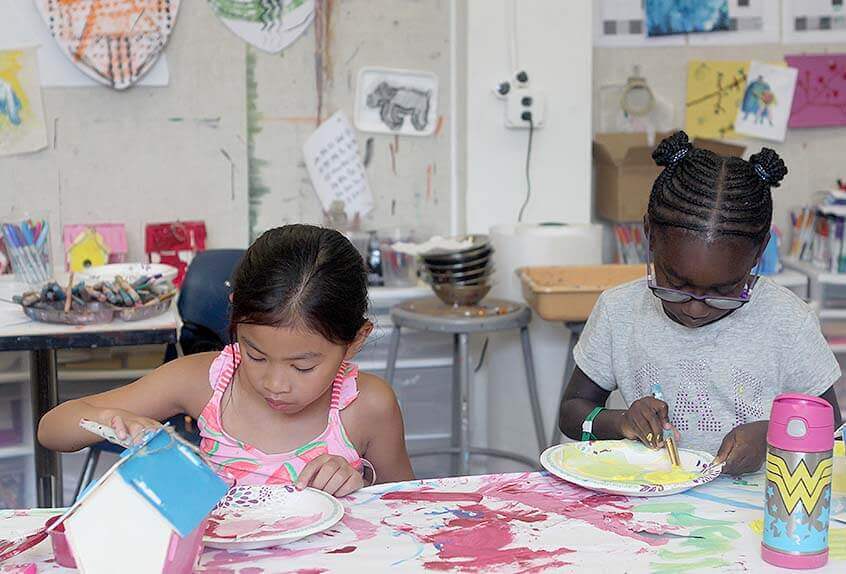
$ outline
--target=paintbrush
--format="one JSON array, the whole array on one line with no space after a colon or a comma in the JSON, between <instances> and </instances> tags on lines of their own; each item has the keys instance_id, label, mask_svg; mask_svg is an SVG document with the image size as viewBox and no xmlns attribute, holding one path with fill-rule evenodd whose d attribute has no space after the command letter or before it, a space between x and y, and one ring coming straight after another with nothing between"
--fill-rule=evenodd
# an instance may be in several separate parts
<instances>
[{"instance_id":1,"label":"paintbrush","mask_svg":"<svg viewBox=\"0 0 846 574\"><path fill-rule=\"evenodd\" d=\"M680 467L681 463L680 458L675 440L674 432L672 428L665 428L663 431L663 437L670 461L673 467ZM655 383L652 388L653 392L653 397L658 400L665 402L660 383Z\"/></svg>"}]
</instances>

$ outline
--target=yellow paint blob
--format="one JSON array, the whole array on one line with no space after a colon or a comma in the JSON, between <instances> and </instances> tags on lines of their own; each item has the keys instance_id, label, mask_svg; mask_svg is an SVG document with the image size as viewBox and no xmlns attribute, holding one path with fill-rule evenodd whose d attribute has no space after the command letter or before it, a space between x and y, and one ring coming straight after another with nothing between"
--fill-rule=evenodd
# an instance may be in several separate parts
<instances>
[{"instance_id":1,"label":"yellow paint blob","mask_svg":"<svg viewBox=\"0 0 846 574\"><path fill-rule=\"evenodd\" d=\"M763 519L758 519L750 522L748 525L751 530L758 535L763 536L764 523Z\"/></svg>"},{"instance_id":2,"label":"yellow paint blob","mask_svg":"<svg viewBox=\"0 0 846 574\"><path fill-rule=\"evenodd\" d=\"M586 478L598 480L636 484L647 484L663 486L685 482L699 475L698 471L691 471L680 468L672 468L664 453L660 451L650 451L646 457L641 456L635 463L628 458L631 453L616 445L610 445L599 454L588 453L575 450L562 450L560 465ZM629 450L641 447L627 446Z\"/></svg>"}]
</instances>

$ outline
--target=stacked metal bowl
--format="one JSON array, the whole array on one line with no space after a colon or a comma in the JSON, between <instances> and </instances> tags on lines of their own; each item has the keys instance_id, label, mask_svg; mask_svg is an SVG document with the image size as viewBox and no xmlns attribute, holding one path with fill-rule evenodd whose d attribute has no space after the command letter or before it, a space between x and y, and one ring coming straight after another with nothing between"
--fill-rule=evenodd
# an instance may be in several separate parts
<instances>
[{"instance_id":1,"label":"stacked metal bowl","mask_svg":"<svg viewBox=\"0 0 846 574\"><path fill-rule=\"evenodd\" d=\"M437 296L446 304L456 306L473 306L483 299L491 289L490 279L494 269L492 257L494 250L487 235L470 235L456 238L460 242L470 241L470 245L458 250L432 250L421 256L422 264L422 277L432 288Z\"/></svg>"}]
</instances>

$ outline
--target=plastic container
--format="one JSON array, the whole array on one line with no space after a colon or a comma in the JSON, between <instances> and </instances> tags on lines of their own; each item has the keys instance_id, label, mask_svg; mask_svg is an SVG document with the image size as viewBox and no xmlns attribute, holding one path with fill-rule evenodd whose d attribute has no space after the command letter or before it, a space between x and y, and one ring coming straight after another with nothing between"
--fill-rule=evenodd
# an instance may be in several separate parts
<instances>
[{"instance_id":1,"label":"plastic container","mask_svg":"<svg viewBox=\"0 0 846 574\"><path fill-rule=\"evenodd\" d=\"M47 218L39 218L27 219L19 218L3 222L0 226L0 233L2 237L6 253L10 260L12 272L22 281L31 286L40 286L52 280L54 272L51 255L50 227Z\"/></svg>"},{"instance_id":2,"label":"plastic container","mask_svg":"<svg viewBox=\"0 0 846 574\"><path fill-rule=\"evenodd\" d=\"M386 287L404 287L413 286L418 283L418 275L417 260L415 256L397 252L392 247L394 243L415 241L415 237L413 232L399 228L383 230L378 233L380 248L382 279Z\"/></svg>"},{"instance_id":3,"label":"plastic container","mask_svg":"<svg viewBox=\"0 0 846 574\"><path fill-rule=\"evenodd\" d=\"M605 290L646 276L646 266L640 264L630 265L562 266L552 267L525 267L517 271L521 279L524 298L543 319L550 321L586 321L601 293Z\"/></svg>"},{"instance_id":4,"label":"plastic container","mask_svg":"<svg viewBox=\"0 0 846 574\"><path fill-rule=\"evenodd\" d=\"M782 394L773 401L767 435L766 480L764 508L764 530L762 544L762 559L770 564L789 569L812 569L824 566L828 560L828 536L831 495L833 435L834 429L833 409L828 402L817 397L798 394Z\"/></svg>"}]
</instances>

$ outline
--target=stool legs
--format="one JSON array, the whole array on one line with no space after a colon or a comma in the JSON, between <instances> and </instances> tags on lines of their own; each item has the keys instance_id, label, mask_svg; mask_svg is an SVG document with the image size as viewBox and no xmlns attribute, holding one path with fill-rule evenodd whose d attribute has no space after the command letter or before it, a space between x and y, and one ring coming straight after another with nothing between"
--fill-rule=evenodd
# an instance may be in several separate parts
<instances>
[{"instance_id":1,"label":"stool legs","mask_svg":"<svg viewBox=\"0 0 846 574\"><path fill-rule=\"evenodd\" d=\"M521 337L526 374L526 379L536 436L538 442L539 454L545 450L546 446L546 439L536 381L531 344L528 328L524 326L521 330Z\"/></svg>"},{"instance_id":2,"label":"stool legs","mask_svg":"<svg viewBox=\"0 0 846 574\"><path fill-rule=\"evenodd\" d=\"M395 326L392 331L389 350L386 367L386 382L393 388L394 386L394 378L401 334L401 326Z\"/></svg>"},{"instance_id":3,"label":"stool legs","mask_svg":"<svg viewBox=\"0 0 846 574\"><path fill-rule=\"evenodd\" d=\"M454 362L457 367L458 375L460 422L459 445L460 454L459 471L461 476L467 475L469 471L470 442L469 437L470 432L469 409L469 399L471 375L471 370L469 350L469 335L465 333L456 334L457 341L456 348L457 354Z\"/></svg>"},{"instance_id":4,"label":"stool legs","mask_svg":"<svg viewBox=\"0 0 846 574\"><path fill-rule=\"evenodd\" d=\"M461 476L460 469L460 458L457 454L460 450L460 442L462 423L462 405L461 380L460 372L463 367L460 363L458 358L460 353L459 335L455 334L453 338L452 389L451 445L453 453L450 457L450 476Z\"/></svg>"}]
</instances>

